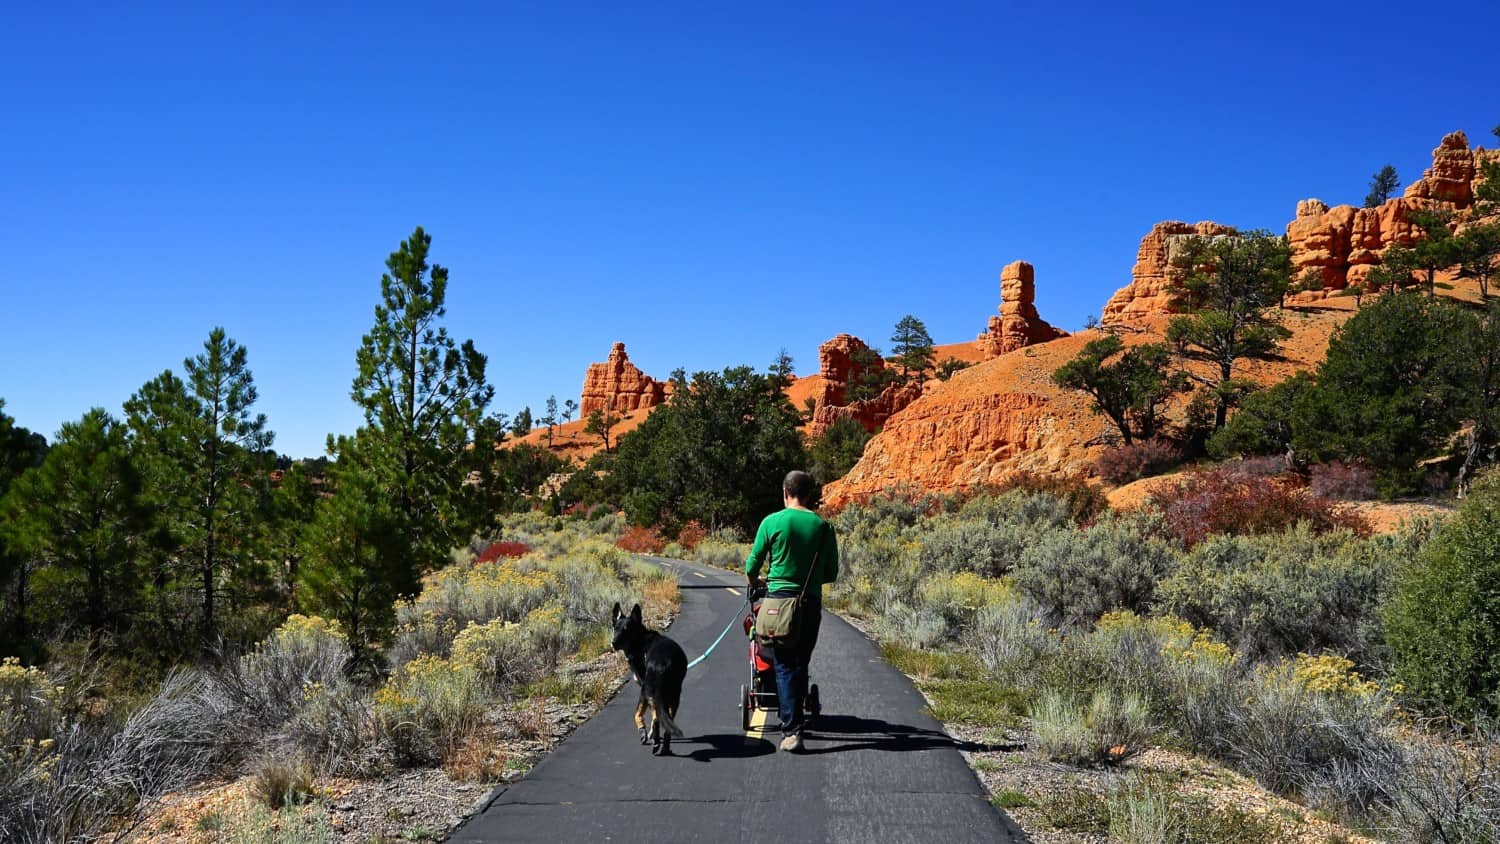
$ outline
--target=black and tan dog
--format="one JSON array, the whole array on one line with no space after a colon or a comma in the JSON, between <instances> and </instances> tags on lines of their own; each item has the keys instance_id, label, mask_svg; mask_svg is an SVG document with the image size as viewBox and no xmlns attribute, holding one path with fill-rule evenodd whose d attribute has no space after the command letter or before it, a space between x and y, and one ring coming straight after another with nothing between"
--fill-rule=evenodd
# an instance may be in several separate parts
<instances>
[{"instance_id":1,"label":"black and tan dog","mask_svg":"<svg viewBox=\"0 0 1500 844\"><path fill-rule=\"evenodd\" d=\"M682 687L687 667L687 658L680 646L669 638L644 626L640 604L636 604L627 616L617 602L612 610L613 630L612 648L623 651L641 689L641 694L635 715L635 722L640 731L642 744L651 743L653 755L669 754L671 738L684 735L673 720L678 710ZM645 715L649 705L653 718L649 730L645 722Z\"/></svg>"}]
</instances>

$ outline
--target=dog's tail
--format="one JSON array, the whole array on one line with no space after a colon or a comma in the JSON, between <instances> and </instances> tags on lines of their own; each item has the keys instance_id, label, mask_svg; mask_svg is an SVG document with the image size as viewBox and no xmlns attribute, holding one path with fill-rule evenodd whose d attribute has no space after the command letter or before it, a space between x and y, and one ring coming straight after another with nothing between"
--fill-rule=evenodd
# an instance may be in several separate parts
<instances>
[{"instance_id":1,"label":"dog's tail","mask_svg":"<svg viewBox=\"0 0 1500 844\"><path fill-rule=\"evenodd\" d=\"M683 731L676 725L668 711L668 707L664 706L658 705L655 710L656 717L667 730L672 737L677 738L685 737Z\"/></svg>"}]
</instances>

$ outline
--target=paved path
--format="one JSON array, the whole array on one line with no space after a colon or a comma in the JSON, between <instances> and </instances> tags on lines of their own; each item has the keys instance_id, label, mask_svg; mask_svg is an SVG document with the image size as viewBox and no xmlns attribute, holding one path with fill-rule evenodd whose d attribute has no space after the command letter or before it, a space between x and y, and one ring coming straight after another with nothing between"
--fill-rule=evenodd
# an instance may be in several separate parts
<instances>
[{"instance_id":1,"label":"paved path","mask_svg":"<svg viewBox=\"0 0 1500 844\"><path fill-rule=\"evenodd\" d=\"M636 694L633 682L547 756L525 778L497 792L483 810L453 832L452 842L762 842L939 842L1023 842L1028 840L1009 818L988 803L983 788L939 723L923 712L924 700L905 677L881 661L874 644L840 618L825 612L811 674L821 689L824 711L801 754L779 753L774 714L768 733L741 730L737 699L740 685L749 679L746 639L736 628L708 659L688 673L677 722L687 736L672 743L673 757L654 757L639 742L632 720ZM726 571L680 561L656 560L678 572L683 597L681 613L668 632L693 659L706 649L744 601L743 577Z\"/></svg>"}]
</instances>

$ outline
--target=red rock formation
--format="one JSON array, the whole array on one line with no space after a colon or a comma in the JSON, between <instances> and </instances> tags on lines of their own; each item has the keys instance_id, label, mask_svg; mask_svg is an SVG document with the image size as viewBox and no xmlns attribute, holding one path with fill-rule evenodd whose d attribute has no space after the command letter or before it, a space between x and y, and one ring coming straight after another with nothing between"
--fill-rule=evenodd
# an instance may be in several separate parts
<instances>
[{"instance_id":1,"label":"red rock formation","mask_svg":"<svg viewBox=\"0 0 1500 844\"><path fill-rule=\"evenodd\" d=\"M1034 267L1026 261L1016 261L1004 267L1001 274L1001 292L1000 315L990 317L987 331L979 335L976 341L984 353L986 359L1024 347L1067 336L1067 332L1052 326L1041 318L1034 304L1035 294L1035 280Z\"/></svg>"},{"instance_id":2,"label":"red rock formation","mask_svg":"<svg viewBox=\"0 0 1500 844\"><path fill-rule=\"evenodd\" d=\"M915 383L888 386L875 398L852 402L847 402L847 389L852 382L872 368L885 366L884 360L860 339L848 334L840 334L819 346L820 371L815 379L816 387L812 394L814 409L807 433L815 438L840 418L856 419L868 430L874 431L885 424L886 420L922 395L923 388ZM873 355L868 364L862 364L856 359L867 354Z\"/></svg>"},{"instance_id":3,"label":"red rock formation","mask_svg":"<svg viewBox=\"0 0 1500 844\"><path fill-rule=\"evenodd\" d=\"M665 402L670 397L670 384L656 381L629 361L623 342L617 342L613 346L606 362L590 364L585 376L580 405L580 415L585 418L596 410L622 413L651 407Z\"/></svg>"},{"instance_id":4,"label":"red rock formation","mask_svg":"<svg viewBox=\"0 0 1500 844\"><path fill-rule=\"evenodd\" d=\"M1156 314L1171 313L1171 261L1180 245L1187 238L1198 236L1220 236L1236 234L1235 228L1208 221L1200 222L1195 225L1179 221L1164 221L1156 224L1141 241L1130 284L1116 292L1105 305L1101 319L1102 324L1118 323Z\"/></svg>"},{"instance_id":5,"label":"red rock formation","mask_svg":"<svg viewBox=\"0 0 1500 844\"><path fill-rule=\"evenodd\" d=\"M861 365L855 358L872 353L870 347L859 338L842 332L819 346L819 359L821 380L813 397L818 408L828 405L844 405L846 401L846 390L852 380L861 376L871 368L884 365L883 359L876 353L870 359L870 365Z\"/></svg>"},{"instance_id":6,"label":"red rock formation","mask_svg":"<svg viewBox=\"0 0 1500 844\"><path fill-rule=\"evenodd\" d=\"M868 430L873 432L884 426L889 419L922 396L924 392L923 386L913 381L904 385L890 384L875 398L853 402L847 405L823 404L818 406L808 427L808 435L815 438L840 419L854 419Z\"/></svg>"},{"instance_id":7,"label":"red rock formation","mask_svg":"<svg viewBox=\"0 0 1500 844\"><path fill-rule=\"evenodd\" d=\"M1362 283L1368 276L1370 269L1380 263L1380 255L1386 247L1395 244L1408 244L1417 238L1417 228L1410 222L1411 213L1431 205L1425 200L1402 197L1391 199L1376 208L1357 208L1345 204L1331 209L1319 199L1309 199L1298 202L1296 218L1287 226L1287 236L1292 249L1292 259L1299 275L1312 271L1318 275L1323 287L1322 297L1344 288L1351 282Z\"/></svg>"},{"instance_id":8,"label":"red rock formation","mask_svg":"<svg viewBox=\"0 0 1500 844\"><path fill-rule=\"evenodd\" d=\"M1424 172L1423 177L1409 186L1404 193L1404 198L1450 203L1458 210L1468 208L1473 202L1473 184L1476 174L1476 153L1469 148L1466 134L1460 130L1445 136L1439 146L1433 150L1433 166Z\"/></svg>"}]
</instances>

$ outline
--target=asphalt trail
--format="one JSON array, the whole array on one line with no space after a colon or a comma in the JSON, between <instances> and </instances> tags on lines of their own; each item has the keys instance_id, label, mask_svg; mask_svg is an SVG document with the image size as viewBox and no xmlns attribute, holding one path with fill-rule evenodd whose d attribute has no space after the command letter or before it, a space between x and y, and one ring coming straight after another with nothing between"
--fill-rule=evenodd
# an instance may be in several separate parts
<instances>
[{"instance_id":1,"label":"asphalt trail","mask_svg":"<svg viewBox=\"0 0 1500 844\"><path fill-rule=\"evenodd\" d=\"M923 712L925 701L905 677L884 663L869 640L837 616L825 612L811 675L820 687L824 709L801 754L779 753L774 713L767 733L742 731L737 701L740 685L750 679L744 634L733 629L709 658L689 672L677 721L687 736L672 743L673 757L654 757L639 742L632 720L637 693L633 682L549 754L523 779L497 791L483 809L453 832L450 842L485 842L795 842L1024 842L1029 840L1006 815L989 804L983 788L939 723ZM668 632L693 659L703 652L744 603L743 576L697 564L657 559L678 573L683 598L680 615Z\"/></svg>"}]
</instances>

